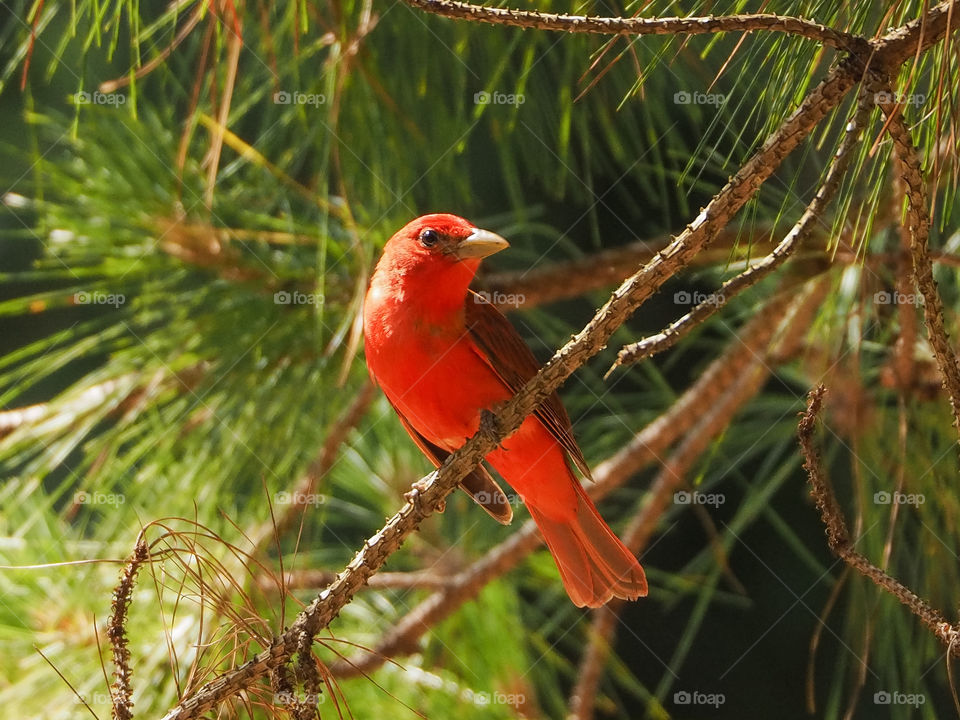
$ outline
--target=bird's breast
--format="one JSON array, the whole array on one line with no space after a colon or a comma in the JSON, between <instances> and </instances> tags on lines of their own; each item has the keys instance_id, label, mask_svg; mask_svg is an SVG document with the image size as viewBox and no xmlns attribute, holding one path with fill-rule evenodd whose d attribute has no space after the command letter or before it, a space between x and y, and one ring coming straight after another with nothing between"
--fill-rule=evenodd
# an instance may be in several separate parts
<instances>
[{"instance_id":1,"label":"bird's breast","mask_svg":"<svg viewBox=\"0 0 960 720\"><path fill-rule=\"evenodd\" d=\"M479 428L479 412L509 398L509 392L479 353L464 326L462 318L445 323L430 322L409 313L391 313L382 311L365 314L366 356L370 371L394 406L425 438L447 450L455 450Z\"/></svg>"}]
</instances>

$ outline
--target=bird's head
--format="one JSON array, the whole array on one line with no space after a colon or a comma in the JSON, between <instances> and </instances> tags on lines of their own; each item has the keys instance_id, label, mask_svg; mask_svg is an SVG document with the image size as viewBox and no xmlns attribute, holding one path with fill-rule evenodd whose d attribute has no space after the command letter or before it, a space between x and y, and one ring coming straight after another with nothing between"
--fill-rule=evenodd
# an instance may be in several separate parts
<instances>
[{"instance_id":1,"label":"bird's head","mask_svg":"<svg viewBox=\"0 0 960 720\"><path fill-rule=\"evenodd\" d=\"M429 214L415 219L398 231L388 242L384 250L384 259L405 261L404 263L441 266L466 263L474 271L482 259L508 247L508 242L497 234L478 228L463 218L449 214Z\"/></svg>"},{"instance_id":2,"label":"bird's head","mask_svg":"<svg viewBox=\"0 0 960 720\"><path fill-rule=\"evenodd\" d=\"M497 234L478 228L463 218L449 214L429 214L415 219L395 233L387 243L372 279L368 302L389 298L424 305L424 313L441 314L462 309L469 285L482 259L508 247L508 242Z\"/></svg>"}]
</instances>

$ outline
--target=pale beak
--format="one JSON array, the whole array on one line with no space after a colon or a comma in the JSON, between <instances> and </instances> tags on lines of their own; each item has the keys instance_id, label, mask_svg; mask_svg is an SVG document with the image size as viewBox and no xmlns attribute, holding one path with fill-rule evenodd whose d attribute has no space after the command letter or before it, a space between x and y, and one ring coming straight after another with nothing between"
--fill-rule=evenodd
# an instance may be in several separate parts
<instances>
[{"instance_id":1,"label":"pale beak","mask_svg":"<svg viewBox=\"0 0 960 720\"><path fill-rule=\"evenodd\" d=\"M481 229L475 229L472 233L453 247L453 254L460 259L478 259L487 257L508 247L509 243L502 237L492 232Z\"/></svg>"}]
</instances>

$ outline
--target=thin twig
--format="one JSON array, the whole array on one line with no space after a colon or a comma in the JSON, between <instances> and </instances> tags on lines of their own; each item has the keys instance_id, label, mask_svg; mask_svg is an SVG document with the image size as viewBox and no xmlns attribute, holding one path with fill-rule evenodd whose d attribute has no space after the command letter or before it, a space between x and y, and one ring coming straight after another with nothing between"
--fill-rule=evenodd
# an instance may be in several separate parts
<instances>
[{"instance_id":1,"label":"thin twig","mask_svg":"<svg viewBox=\"0 0 960 720\"><path fill-rule=\"evenodd\" d=\"M115 680L111 688L112 705L112 715L115 720L131 720L133 715L131 658L126 636L126 620L137 575L141 567L149 558L148 546L141 533L133 552L121 575L121 579L114 592L111 614L107 632L112 650Z\"/></svg>"},{"instance_id":2,"label":"thin twig","mask_svg":"<svg viewBox=\"0 0 960 720\"><path fill-rule=\"evenodd\" d=\"M439 590L448 586L452 579L450 574L440 572L424 571L394 572L382 571L370 578L367 587L374 589L416 589ZM274 574L259 575L256 580L257 586L265 592L277 592L282 588L286 590L313 589L325 587L336 579L337 572L315 569L286 572L283 579L282 586L278 585L277 579Z\"/></svg>"},{"instance_id":3,"label":"thin twig","mask_svg":"<svg viewBox=\"0 0 960 720\"><path fill-rule=\"evenodd\" d=\"M490 300L506 312L518 305L527 310L540 305L582 295L615 285L672 243L673 236L667 234L646 240L639 240L617 247L603 249L584 257L551 263L522 271L482 274L477 277L477 287L490 294ZM745 233L740 227L728 227L721 231L712 242L710 248L698 254L691 264L702 265L729 262L735 247ZM766 252L769 244L765 240L749 244L749 250ZM769 232L769 228L758 226L751 231L754 237L761 237Z\"/></svg>"},{"instance_id":4,"label":"thin twig","mask_svg":"<svg viewBox=\"0 0 960 720\"><path fill-rule=\"evenodd\" d=\"M243 42L241 35L236 32L231 32L227 41L228 53L226 64L226 77L217 117L220 127L226 127L229 115ZM210 146L204 161L207 172L204 200L205 206L209 212L213 210L214 195L224 139L224 133L220 130L215 130L212 134ZM239 15L234 17L239 24Z\"/></svg>"},{"instance_id":5,"label":"thin twig","mask_svg":"<svg viewBox=\"0 0 960 720\"><path fill-rule=\"evenodd\" d=\"M915 615L956 655L960 658L960 650L952 642L957 630L945 620L942 614L908 588L869 561L866 557L854 549L842 512L820 462L819 453L815 446L813 437L826 389L821 383L809 393L807 409L802 415L798 428L798 438L805 461L804 465L811 484L811 491L826 529L827 541L831 550L855 570L872 581L879 587L895 597Z\"/></svg>"},{"instance_id":6,"label":"thin twig","mask_svg":"<svg viewBox=\"0 0 960 720\"><path fill-rule=\"evenodd\" d=\"M340 448L347 437L360 421L375 396L375 387L371 381L367 380L351 404L330 429L318 454L310 464L290 495L290 502L283 506L275 521L269 521L253 531L250 536L253 546L260 550L274 538L283 536L293 523L299 513L312 501L319 483L335 464Z\"/></svg>"},{"instance_id":7,"label":"thin twig","mask_svg":"<svg viewBox=\"0 0 960 720\"><path fill-rule=\"evenodd\" d=\"M408 4L434 14L446 17L540 30L612 35L692 35L730 32L773 31L804 37L835 48L851 51L860 51L869 46L866 38L804 19L770 14L749 14L722 16L646 18L604 17L545 13L505 8L487 7L454 0L406 0Z\"/></svg>"},{"instance_id":8,"label":"thin twig","mask_svg":"<svg viewBox=\"0 0 960 720\"><path fill-rule=\"evenodd\" d=\"M169 44L148 61L131 72L109 81L102 82L99 87L99 91L106 94L112 93L119 89L128 85L134 80L139 81L166 61L175 49L181 44L204 17L209 6L201 3L197 5L194 10ZM181 5L187 5L184 1Z\"/></svg>"},{"instance_id":9,"label":"thin twig","mask_svg":"<svg viewBox=\"0 0 960 720\"><path fill-rule=\"evenodd\" d=\"M861 93L854 115L846 127L845 135L829 167L824 181L798 221L771 253L745 271L723 283L719 289L701 302L688 313L659 333L622 348L608 374L620 366L637 362L671 347L695 328L716 313L734 297L748 289L780 267L823 221L825 211L838 189L849 164L852 155L851 151L856 145L872 108L872 103L865 93Z\"/></svg>"}]
</instances>

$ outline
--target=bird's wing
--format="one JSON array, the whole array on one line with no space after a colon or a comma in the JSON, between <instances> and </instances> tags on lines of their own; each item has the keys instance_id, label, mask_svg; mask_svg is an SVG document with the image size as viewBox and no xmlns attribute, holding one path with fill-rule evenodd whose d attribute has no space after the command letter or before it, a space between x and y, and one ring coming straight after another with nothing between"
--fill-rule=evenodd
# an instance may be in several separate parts
<instances>
[{"instance_id":1,"label":"bird's wing","mask_svg":"<svg viewBox=\"0 0 960 720\"><path fill-rule=\"evenodd\" d=\"M524 341L503 314L481 296L470 291L465 302L465 319L467 328L480 351L481 356L496 373L512 394L516 394L540 370L540 365ZM570 419L557 393L553 393L535 410L535 415L567 452L585 477L592 479L589 468L574 437Z\"/></svg>"},{"instance_id":2,"label":"bird's wing","mask_svg":"<svg viewBox=\"0 0 960 720\"><path fill-rule=\"evenodd\" d=\"M482 465L478 466L460 481L459 486L478 504L497 521L505 525L510 524L514 515L508 499L499 485ZM396 406L391 402L401 422L408 433L427 458L438 468L451 453L431 443L414 428Z\"/></svg>"}]
</instances>

